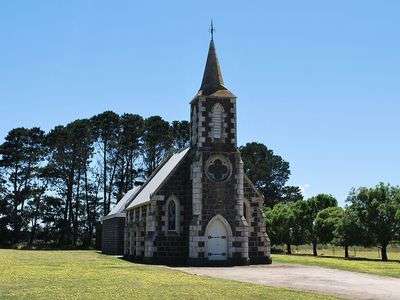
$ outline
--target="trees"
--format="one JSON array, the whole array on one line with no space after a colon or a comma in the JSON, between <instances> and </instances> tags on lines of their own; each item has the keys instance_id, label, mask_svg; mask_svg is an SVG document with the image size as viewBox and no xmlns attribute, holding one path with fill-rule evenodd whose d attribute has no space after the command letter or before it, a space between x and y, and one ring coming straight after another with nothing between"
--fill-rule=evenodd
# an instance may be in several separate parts
<instances>
[{"instance_id":1,"label":"trees","mask_svg":"<svg viewBox=\"0 0 400 300\"><path fill-rule=\"evenodd\" d=\"M289 202L295 202L301 200L303 200L303 196L300 188L296 186L284 186L282 189L281 196L282 202L288 203Z\"/></svg>"},{"instance_id":2,"label":"trees","mask_svg":"<svg viewBox=\"0 0 400 300\"><path fill-rule=\"evenodd\" d=\"M398 205L399 208L397 209L396 216L396 221L398 229L398 232L396 237L398 241L399 239L400 241L400 205Z\"/></svg>"},{"instance_id":3,"label":"trees","mask_svg":"<svg viewBox=\"0 0 400 300\"><path fill-rule=\"evenodd\" d=\"M142 140L144 128L144 120L140 115L126 113L121 116L111 111L107 111L95 116L91 119L95 142L95 155L100 158L97 165L99 171L101 171L101 181L103 196L103 215L107 215L110 210L112 198L121 199L123 194L133 187L136 177L141 174L137 164L137 160L139 156L142 145Z\"/></svg>"},{"instance_id":4,"label":"trees","mask_svg":"<svg viewBox=\"0 0 400 300\"><path fill-rule=\"evenodd\" d=\"M349 252L348 250L350 246L361 245L366 245L368 242L368 238L360 223L360 221L355 211L352 207L346 207L342 215L338 220L334 233L334 240L333 240L336 245L343 246L345 251L345 258L349 258Z\"/></svg>"},{"instance_id":5,"label":"trees","mask_svg":"<svg viewBox=\"0 0 400 300\"><path fill-rule=\"evenodd\" d=\"M396 194L395 192L395 204L397 208L396 217L395 215L397 230L397 236L395 237L399 242L400 240L400 193L398 190Z\"/></svg>"},{"instance_id":6,"label":"trees","mask_svg":"<svg viewBox=\"0 0 400 300\"><path fill-rule=\"evenodd\" d=\"M189 137L189 121L174 121L171 125L160 117L154 116L144 120L141 116L133 114L119 115L109 110L88 119L76 120L64 126L55 126L47 135L38 128L17 128L10 131L0 149L0 244L12 244L16 242L25 242L29 246L42 241L57 242L58 246L91 246L95 224L101 214L108 214L112 202L117 201L140 180L144 178L154 170L172 147L179 149L188 145Z\"/></svg>"},{"instance_id":7,"label":"trees","mask_svg":"<svg viewBox=\"0 0 400 300\"><path fill-rule=\"evenodd\" d=\"M141 172L137 165L137 160L140 154L141 144L142 146L141 138L143 134L144 126L144 121L141 116L132 114L124 114L120 117L119 124L119 128L117 136L115 137L116 141L116 152L114 153L113 166L114 171L111 178L115 177L115 180L110 180L110 185L108 197L108 202L111 202L111 197L113 196L119 200L129 190L133 188L135 180ZM116 192L112 195L113 187L115 181Z\"/></svg>"},{"instance_id":8,"label":"trees","mask_svg":"<svg viewBox=\"0 0 400 300\"><path fill-rule=\"evenodd\" d=\"M298 201L294 203L295 210L295 214L296 222L304 236L304 240L312 243L313 249L313 255L316 256L318 255L317 251L318 237L316 230L315 224L315 220L319 212L326 208L331 207L337 206L337 200L333 196L326 194L320 194L310 198L305 201Z\"/></svg>"},{"instance_id":9,"label":"trees","mask_svg":"<svg viewBox=\"0 0 400 300\"><path fill-rule=\"evenodd\" d=\"M334 238L334 233L337 228L340 221L343 218L344 210L340 207L333 206L335 207L329 207L322 210L318 213L315 219L314 224L315 233L319 243L324 243L324 244L332 242Z\"/></svg>"},{"instance_id":10,"label":"trees","mask_svg":"<svg viewBox=\"0 0 400 300\"><path fill-rule=\"evenodd\" d=\"M176 149L182 149L188 146L190 141L190 123L187 121L173 121L171 125L173 144Z\"/></svg>"},{"instance_id":11,"label":"trees","mask_svg":"<svg viewBox=\"0 0 400 300\"><path fill-rule=\"evenodd\" d=\"M293 229L296 225L295 221L295 216L293 208L293 205L284 203L278 203L272 208L265 208L264 214L266 221L269 237L273 245L286 244L287 253L291 255L291 246L294 240L293 237Z\"/></svg>"},{"instance_id":12,"label":"trees","mask_svg":"<svg viewBox=\"0 0 400 300\"><path fill-rule=\"evenodd\" d=\"M88 119L76 120L64 126L55 126L47 135L38 128L18 128L11 130L0 147L0 244L22 242L29 246L42 241L57 242L58 246L91 246L95 224L101 214L108 214L112 202L117 201L129 190L133 187L138 179L142 180L155 169L171 148L179 149L187 146L190 137L188 121L175 121L171 124L160 117L154 116L144 120L141 116L133 114L119 115L109 110Z\"/></svg>"},{"instance_id":13,"label":"trees","mask_svg":"<svg viewBox=\"0 0 400 300\"><path fill-rule=\"evenodd\" d=\"M289 167L289 163L284 160L280 156L275 154L263 144L252 142L240 147L239 149L241 153L244 166L244 172L254 184L263 194L266 200L268 201L266 205L271 206L280 201L292 201L302 199L300 189L296 187L285 187L285 184L289 178L290 172Z\"/></svg>"},{"instance_id":14,"label":"trees","mask_svg":"<svg viewBox=\"0 0 400 300\"><path fill-rule=\"evenodd\" d=\"M4 169L0 168L0 245L3 245L7 243L10 239L8 225L9 224L10 212L9 203L6 198L6 189L5 185L7 181L3 179L3 170Z\"/></svg>"},{"instance_id":15,"label":"trees","mask_svg":"<svg viewBox=\"0 0 400 300\"><path fill-rule=\"evenodd\" d=\"M83 120L77 120L65 126L57 126L47 135L47 144L49 148L49 160L46 169L46 174L51 183L54 193L59 195L62 199L63 207L63 217L59 227L60 233L58 242L60 246L66 243L71 239L74 246L77 243L81 210L83 209L81 201L82 195L82 185L86 190L85 199L88 200L87 189L87 173L93 152L93 136L91 128L91 124L89 120L85 119ZM83 186L82 179L86 179Z\"/></svg>"},{"instance_id":16,"label":"trees","mask_svg":"<svg viewBox=\"0 0 400 300\"><path fill-rule=\"evenodd\" d=\"M396 217L398 206L397 200L400 192L400 188L391 186L388 184L381 183L376 186L371 188L360 188L351 192L347 200L355 211L360 221L362 226L372 240L381 247L381 257L383 261L388 261L387 251L387 247L390 241L394 239L399 229Z\"/></svg>"},{"instance_id":17,"label":"trees","mask_svg":"<svg viewBox=\"0 0 400 300\"><path fill-rule=\"evenodd\" d=\"M7 185L3 184L4 202L1 206L3 211L7 212L8 218L8 225L13 231L12 235L13 243L19 241L21 229L27 225L27 219L25 215L26 205L29 199L34 195L36 182L38 178L38 171L45 155L45 149L43 146L44 132L40 129L35 127L30 129L22 128L17 128L10 131L6 137L4 142L0 147L0 156L1 154L0 164L3 174L7 179ZM4 223L6 218L2 218Z\"/></svg>"},{"instance_id":18,"label":"trees","mask_svg":"<svg viewBox=\"0 0 400 300\"><path fill-rule=\"evenodd\" d=\"M153 116L148 118L144 122L144 130L142 139L143 141L142 151L145 168L146 175L150 175L156 168L161 161L167 151L171 148L173 140L171 134L169 123L158 116Z\"/></svg>"},{"instance_id":19,"label":"trees","mask_svg":"<svg viewBox=\"0 0 400 300\"><path fill-rule=\"evenodd\" d=\"M367 246L378 245L381 250L382 261L388 260L386 250L389 243L394 240L399 239L400 227L400 187L394 187L382 183L372 188L362 188L352 191L348 199L348 204L345 209L338 207L336 199L330 195L322 194L307 199L289 203L280 203L271 208L265 208L265 213L267 228L272 243L276 245L285 243L289 254L291 246L287 243L295 244L313 243L313 255L317 257L317 243L333 243L344 247L345 257L349 258L349 246Z\"/></svg>"},{"instance_id":20,"label":"trees","mask_svg":"<svg viewBox=\"0 0 400 300\"><path fill-rule=\"evenodd\" d=\"M116 136L118 135L119 125L119 116L115 113L111 111L106 111L91 118L93 128L94 136L98 146L102 162L102 174L103 196L103 215L107 215L110 209L110 203L107 201L108 197L111 193L111 188L113 181L113 176L115 169L110 166L110 160L112 159L116 160L115 154L117 145ZM109 180L111 184L108 184Z\"/></svg>"}]
</instances>

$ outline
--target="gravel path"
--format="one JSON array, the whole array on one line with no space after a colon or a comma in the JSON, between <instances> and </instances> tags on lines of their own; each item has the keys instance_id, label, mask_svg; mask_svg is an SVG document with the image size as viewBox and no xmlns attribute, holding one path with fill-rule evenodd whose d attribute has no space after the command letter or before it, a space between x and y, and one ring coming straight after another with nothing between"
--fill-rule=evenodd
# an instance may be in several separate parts
<instances>
[{"instance_id":1,"label":"gravel path","mask_svg":"<svg viewBox=\"0 0 400 300\"><path fill-rule=\"evenodd\" d=\"M265 265L215 268L205 267L193 267L175 268L183 271L192 274L214 277L266 285L270 286L291 288L306 291L337 295L343 298L354 299L383 299L387 300L396 299L400 299L400 279L339 270L312 266L293 265L281 264L274 264L272 265Z\"/></svg>"}]
</instances>

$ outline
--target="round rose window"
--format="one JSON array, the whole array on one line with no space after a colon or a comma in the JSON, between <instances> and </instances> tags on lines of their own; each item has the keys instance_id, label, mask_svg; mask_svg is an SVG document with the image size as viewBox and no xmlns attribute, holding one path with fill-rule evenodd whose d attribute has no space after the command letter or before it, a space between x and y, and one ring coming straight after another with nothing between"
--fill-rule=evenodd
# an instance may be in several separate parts
<instances>
[{"instance_id":1,"label":"round rose window","mask_svg":"<svg viewBox=\"0 0 400 300\"><path fill-rule=\"evenodd\" d=\"M231 172L231 165L228 159L222 156L215 156L210 158L207 162L206 167L206 173L208 178L214 181L220 182L226 180L230 176Z\"/></svg>"}]
</instances>

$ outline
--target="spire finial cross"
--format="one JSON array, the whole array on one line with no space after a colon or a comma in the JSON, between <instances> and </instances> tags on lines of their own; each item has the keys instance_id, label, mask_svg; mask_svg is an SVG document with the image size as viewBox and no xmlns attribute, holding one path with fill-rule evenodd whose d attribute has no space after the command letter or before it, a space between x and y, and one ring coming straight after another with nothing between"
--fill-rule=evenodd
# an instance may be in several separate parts
<instances>
[{"instance_id":1,"label":"spire finial cross","mask_svg":"<svg viewBox=\"0 0 400 300\"><path fill-rule=\"evenodd\" d=\"M215 32L215 28L213 24L213 20L211 18L210 31L209 29L211 36L211 40L213 40L214 32Z\"/></svg>"}]
</instances>

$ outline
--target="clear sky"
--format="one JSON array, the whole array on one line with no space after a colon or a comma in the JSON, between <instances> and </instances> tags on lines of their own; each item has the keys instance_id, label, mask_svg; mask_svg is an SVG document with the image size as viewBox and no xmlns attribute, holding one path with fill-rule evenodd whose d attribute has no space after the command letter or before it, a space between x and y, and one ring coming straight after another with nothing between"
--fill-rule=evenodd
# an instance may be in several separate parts
<instances>
[{"instance_id":1,"label":"clear sky","mask_svg":"<svg viewBox=\"0 0 400 300\"><path fill-rule=\"evenodd\" d=\"M47 130L58 124L64 124L77 118L89 117L105 110L136 113L146 116L160 115L169 120L189 118L189 102L199 88L206 57L209 39L208 26L212 16L216 27L215 41L226 85L238 96L239 144L251 141L263 142L291 163L292 176L289 183L301 186L308 197L320 192L332 193L343 204L351 187L375 184L382 181L400 185L400 0L270 1L73 1L32 1L14 0L0 2L0 141L11 128L39 126Z\"/></svg>"}]
</instances>

